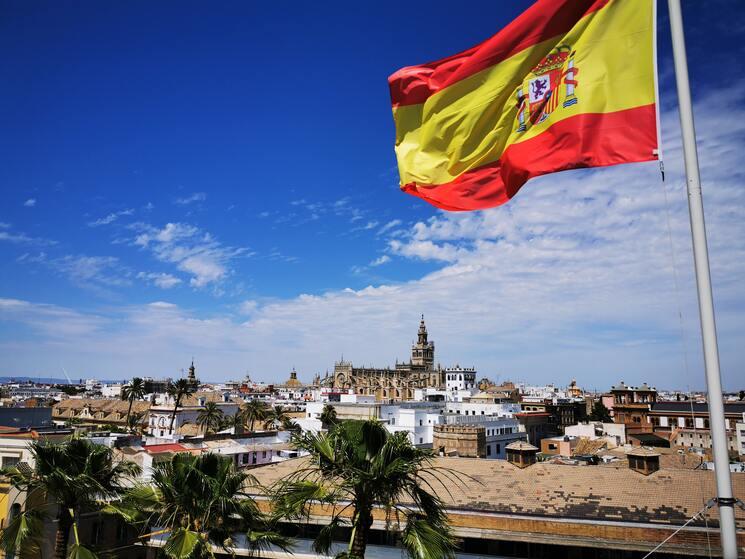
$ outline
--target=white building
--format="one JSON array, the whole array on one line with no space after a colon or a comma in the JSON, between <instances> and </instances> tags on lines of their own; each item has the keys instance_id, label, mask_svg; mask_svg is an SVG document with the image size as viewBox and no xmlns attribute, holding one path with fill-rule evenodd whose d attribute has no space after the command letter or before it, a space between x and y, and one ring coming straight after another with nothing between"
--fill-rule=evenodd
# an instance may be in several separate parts
<instances>
[{"instance_id":1,"label":"white building","mask_svg":"<svg viewBox=\"0 0 745 559\"><path fill-rule=\"evenodd\" d=\"M121 396L122 384L102 384L101 387L101 393L102 397L107 398L119 399Z\"/></svg>"},{"instance_id":2,"label":"white building","mask_svg":"<svg viewBox=\"0 0 745 559\"><path fill-rule=\"evenodd\" d=\"M448 368L445 369L445 373L446 391L451 392L469 390L477 390L476 377L477 373L475 368L463 368L458 365L454 367Z\"/></svg>"},{"instance_id":3,"label":"white building","mask_svg":"<svg viewBox=\"0 0 745 559\"><path fill-rule=\"evenodd\" d=\"M741 456L745 455L745 415L744 413L743 422L738 422L736 425L736 437L738 454Z\"/></svg>"},{"instance_id":4,"label":"white building","mask_svg":"<svg viewBox=\"0 0 745 559\"><path fill-rule=\"evenodd\" d=\"M609 443L615 443L608 448L625 445L626 441L625 424L590 422L565 427L565 435L572 437L586 438L592 440L603 438L608 439Z\"/></svg>"},{"instance_id":5,"label":"white building","mask_svg":"<svg viewBox=\"0 0 745 559\"><path fill-rule=\"evenodd\" d=\"M516 413L520 413L521 409L519 403L507 402L497 402L495 398L482 398L475 396L466 401L456 402L446 402L446 412L461 415L477 416L475 415L484 416L511 417Z\"/></svg>"},{"instance_id":6,"label":"white building","mask_svg":"<svg viewBox=\"0 0 745 559\"><path fill-rule=\"evenodd\" d=\"M441 406L418 405L385 405L381 407L381 419L390 433L404 431L408 432L410 441L416 445L431 445L433 440L433 426L444 422L443 411Z\"/></svg>"},{"instance_id":7,"label":"white building","mask_svg":"<svg viewBox=\"0 0 745 559\"><path fill-rule=\"evenodd\" d=\"M211 392L199 392L182 400L181 404L177 409L173 424L173 432L170 431L175 402L171 396L164 396L160 404L152 406L149 411L147 434L153 437L171 439L176 438L180 428L187 424L196 424L199 413L207 401L215 401L225 416L233 416L239 411L241 402L232 399L229 393Z\"/></svg>"}]
</instances>

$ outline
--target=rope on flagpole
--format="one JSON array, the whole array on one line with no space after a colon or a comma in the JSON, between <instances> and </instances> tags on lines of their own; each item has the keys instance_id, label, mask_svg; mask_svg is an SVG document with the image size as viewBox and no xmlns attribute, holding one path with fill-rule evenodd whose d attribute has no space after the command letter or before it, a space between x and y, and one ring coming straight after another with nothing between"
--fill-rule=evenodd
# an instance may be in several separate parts
<instances>
[{"instance_id":1,"label":"rope on flagpole","mask_svg":"<svg viewBox=\"0 0 745 559\"><path fill-rule=\"evenodd\" d=\"M652 0L653 8L653 21L652 42L653 54L654 76L655 108L656 127L657 137L657 147L656 154L658 158L662 182L664 183L665 179L665 173L663 157L661 127L660 104L658 68L657 28L657 4L658 0Z\"/></svg>"},{"instance_id":2,"label":"rope on flagpole","mask_svg":"<svg viewBox=\"0 0 745 559\"><path fill-rule=\"evenodd\" d=\"M703 509L699 511L692 517L688 520L653 549L642 558L647 559L660 549L666 543L682 530L688 526L692 522L715 505L717 501L716 498L711 498L706 504Z\"/></svg>"}]
</instances>

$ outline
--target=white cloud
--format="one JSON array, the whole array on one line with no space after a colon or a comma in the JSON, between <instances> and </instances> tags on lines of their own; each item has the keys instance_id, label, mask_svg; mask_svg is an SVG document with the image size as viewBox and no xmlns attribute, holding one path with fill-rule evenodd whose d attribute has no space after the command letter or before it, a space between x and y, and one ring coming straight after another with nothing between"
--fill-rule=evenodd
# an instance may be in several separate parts
<instances>
[{"instance_id":1,"label":"white cloud","mask_svg":"<svg viewBox=\"0 0 745 559\"><path fill-rule=\"evenodd\" d=\"M53 268L67 277L72 282L80 287L92 289L108 294L108 288L131 286L131 272L127 267L122 265L116 257L108 256L66 255L65 256L48 261Z\"/></svg>"},{"instance_id":2,"label":"white cloud","mask_svg":"<svg viewBox=\"0 0 745 559\"><path fill-rule=\"evenodd\" d=\"M47 261L47 254L42 251L37 254L25 253L20 256L16 259L17 262L38 263L43 263Z\"/></svg>"},{"instance_id":3,"label":"white cloud","mask_svg":"<svg viewBox=\"0 0 745 559\"><path fill-rule=\"evenodd\" d=\"M387 250L429 270L410 281L311 294L257 304L247 302L222 313L200 314L169 303L120 307L103 316L23 302L0 304L3 319L39 331L33 348L25 347L19 334L5 335L0 347L13 361L32 364L35 371L63 358L83 370L94 360L102 374L129 375L133 368L145 374L163 375L196 354L204 378L240 378L248 368L255 379L282 380L292 365L297 365L302 379L329 368L341 354L358 364L390 365L396 358L407 359L420 314L424 312L442 364L475 365L482 375L534 382L567 382L574 376L587 388L605 390L617 380L674 387L703 387L703 380L684 182L674 115L666 114L667 198L654 163L561 173L530 181L510 204L486 212L440 213L405 230ZM724 383L730 389L739 385L745 358L740 337L745 325L745 191L740 187L739 156L745 146L745 112L733 91L719 90L715 101L705 97L696 108ZM204 233L184 223L159 228L140 225L138 245L179 266L204 240ZM679 293L675 290L670 237L677 262ZM678 313L683 312L685 341L681 343ZM49 313L57 313L50 329ZM684 346L690 371L685 370Z\"/></svg>"},{"instance_id":4,"label":"white cloud","mask_svg":"<svg viewBox=\"0 0 745 559\"><path fill-rule=\"evenodd\" d=\"M369 263L369 266L374 267L376 267L384 264L389 262L391 260L389 256L387 255L381 255L381 256L375 259Z\"/></svg>"},{"instance_id":5,"label":"white cloud","mask_svg":"<svg viewBox=\"0 0 745 559\"><path fill-rule=\"evenodd\" d=\"M33 207L36 205L37 201L35 198L28 198L23 204L24 207Z\"/></svg>"},{"instance_id":6,"label":"white cloud","mask_svg":"<svg viewBox=\"0 0 745 559\"><path fill-rule=\"evenodd\" d=\"M255 313L259 307L258 302L253 300L246 300L241 303L238 307L240 313L244 315L251 315Z\"/></svg>"},{"instance_id":7,"label":"white cloud","mask_svg":"<svg viewBox=\"0 0 745 559\"><path fill-rule=\"evenodd\" d=\"M129 209L123 210L116 212L111 213L104 217L98 219L94 221L88 223L88 227L96 227L110 224L119 219L119 217L125 216L129 216L134 214L134 209Z\"/></svg>"},{"instance_id":8,"label":"white cloud","mask_svg":"<svg viewBox=\"0 0 745 559\"><path fill-rule=\"evenodd\" d=\"M36 237L32 237L22 232L15 232L8 230L13 228L9 223L2 223L0 226L0 242L4 241L15 244L23 244L47 246L57 244L55 241L48 239Z\"/></svg>"},{"instance_id":9,"label":"white cloud","mask_svg":"<svg viewBox=\"0 0 745 559\"><path fill-rule=\"evenodd\" d=\"M181 279L168 273L139 272L136 278L145 280L163 289L169 289L182 283Z\"/></svg>"},{"instance_id":10,"label":"white cloud","mask_svg":"<svg viewBox=\"0 0 745 559\"><path fill-rule=\"evenodd\" d=\"M134 244L150 251L160 261L175 264L177 269L190 275L190 285L196 288L201 288L221 281L228 275L230 262L237 257L251 255L246 248L225 247L209 234L192 225L180 223L168 223L161 229L142 223L136 223L129 227L139 232L134 240Z\"/></svg>"},{"instance_id":11,"label":"white cloud","mask_svg":"<svg viewBox=\"0 0 745 559\"><path fill-rule=\"evenodd\" d=\"M388 222L381 227L378 231L378 236L386 233L399 226L403 223L400 219L395 219Z\"/></svg>"},{"instance_id":12,"label":"white cloud","mask_svg":"<svg viewBox=\"0 0 745 559\"><path fill-rule=\"evenodd\" d=\"M206 200L207 195L203 192L195 192L188 196L175 199L174 203L178 205L187 205L191 204L195 202L202 202Z\"/></svg>"}]
</instances>

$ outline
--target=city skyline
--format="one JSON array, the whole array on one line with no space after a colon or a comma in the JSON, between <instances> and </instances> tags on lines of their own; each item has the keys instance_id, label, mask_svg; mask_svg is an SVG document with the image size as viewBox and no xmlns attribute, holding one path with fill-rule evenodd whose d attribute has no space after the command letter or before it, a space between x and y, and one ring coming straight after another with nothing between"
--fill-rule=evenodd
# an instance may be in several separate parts
<instances>
[{"instance_id":1,"label":"city skyline","mask_svg":"<svg viewBox=\"0 0 745 559\"><path fill-rule=\"evenodd\" d=\"M423 312L441 364L475 366L481 375L537 383L578 381L584 388L603 390L618 382L700 390L704 382L666 10L659 17L660 81L666 183L663 188L656 163L563 173L533 180L505 207L468 214L442 213L398 192L386 76L398 68L461 50L491 35L529 4L480 7L478 20L457 13L447 26L461 30L443 37L441 17L419 5L395 6L419 25L404 42L386 4L340 15L334 5L306 7L288 16L271 7L176 10L173 5L150 6L143 22L144 3L114 8L87 4L76 12L48 6L42 11L14 2L3 24L1 68L10 81L0 94L6 133L2 137L0 249L5 271L0 287L0 345L5 356L0 376L61 376L63 366L72 377L176 376L194 354L203 380L241 378L247 370L255 380L271 381L295 367L305 380L330 368L342 353L356 364L384 366L405 358ZM745 355L738 338L745 324L745 201L738 155L745 146L742 78L731 78L737 52L732 27L745 28L745 9L738 5L725 23L719 18L724 2L686 7L688 42L725 389L739 389ZM712 46L705 37L712 28L721 30L723 40Z\"/></svg>"}]
</instances>

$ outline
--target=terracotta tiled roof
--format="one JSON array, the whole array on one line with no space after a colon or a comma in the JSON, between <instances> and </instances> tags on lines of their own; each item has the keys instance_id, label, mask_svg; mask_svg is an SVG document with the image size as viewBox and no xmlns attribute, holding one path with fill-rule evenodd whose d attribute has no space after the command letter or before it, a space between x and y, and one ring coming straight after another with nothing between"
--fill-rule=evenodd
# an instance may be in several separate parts
<instances>
[{"instance_id":1,"label":"terracotta tiled roof","mask_svg":"<svg viewBox=\"0 0 745 559\"><path fill-rule=\"evenodd\" d=\"M714 472L698 470L660 470L645 477L624 465L618 467L572 466L544 463L538 463L522 469L502 460L437 457L433 465L462 473L463 484L442 489L435 483L433 487L448 508L502 514L516 514L554 517L681 524L701 509L703 500L716 494ZM253 472L260 483L266 486L285 478L306 464L308 458L300 458L262 467ZM745 499L745 474L732 473L734 494L738 498ZM745 511L737 509L737 519L745 520ZM709 523L716 513L713 509L709 514Z\"/></svg>"},{"instance_id":2,"label":"terracotta tiled roof","mask_svg":"<svg viewBox=\"0 0 745 559\"><path fill-rule=\"evenodd\" d=\"M636 447L627 453L628 456L633 456L646 457L655 456L660 457L660 452L644 447Z\"/></svg>"},{"instance_id":3,"label":"terracotta tiled roof","mask_svg":"<svg viewBox=\"0 0 745 559\"><path fill-rule=\"evenodd\" d=\"M511 450L532 451L538 451L538 448L526 442L522 441L516 441L509 444L504 448L507 450Z\"/></svg>"},{"instance_id":4,"label":"terracotta tiled roof","mask_svg":"<svg viewBox=\"0 0 745 559\"><path fill-rule=\"evenodd\" d=\"M116 420L114 414L119 413L125 419L129 405L129 402L116 399L67 399L53 405L53 411L52 412L54 417L70 417L77 416L83 408L89 407L94 418L98 418L96 414L103 413L102 419ZM150 402L134 401L132 407L132 413L146 413L150 408Z\"/></svg>"},{"instance_id":5,"label":"terracotta tiled roof","mask_svg":"<svg viewBox=\"0 0 745 559\"><path fill-rule=\"evenodd\" d=\"M155 454L165 452L188 452L190 451L180 444L176 443L169 443L165 444L148 445L143 448L150 454Z\"/></svg>"},{"instance_id":6,"label":"terracotta tiled roof","mask_svg":"<svg viewBox=\"0 0 745 559\"><path fill-rule=\"evenodd\" d=\"M607 441L603 439L597 439L593 440L586 438L580 438L576 446L572 451L574 455L592 455L598 453L598 452L607 448Z\"/></svg>"}]
</instances>

